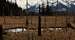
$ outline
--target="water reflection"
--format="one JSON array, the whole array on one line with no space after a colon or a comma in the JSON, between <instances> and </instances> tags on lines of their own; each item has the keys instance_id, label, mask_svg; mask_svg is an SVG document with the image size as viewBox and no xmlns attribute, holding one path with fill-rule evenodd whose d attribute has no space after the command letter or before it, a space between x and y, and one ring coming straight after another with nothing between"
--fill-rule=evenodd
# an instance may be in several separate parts
<instances>
[{"instance_id":1,"label":"water reflection","mask_svg":"<svg viewBox=\"0 0 75 40\"><path fill-rule=\"evenodd\" d=\"M24 28L15 28L17 29L13 29L5 30L5 32L26 32L27 31L31 32L35 31L38 32L38 29L32 30L34 29L30 29L28 30ZM64 29L62 28L50 28L46 29L42 28L41 30L42 32L45 31L64 31Z\"/></svg>"}]
</instances>

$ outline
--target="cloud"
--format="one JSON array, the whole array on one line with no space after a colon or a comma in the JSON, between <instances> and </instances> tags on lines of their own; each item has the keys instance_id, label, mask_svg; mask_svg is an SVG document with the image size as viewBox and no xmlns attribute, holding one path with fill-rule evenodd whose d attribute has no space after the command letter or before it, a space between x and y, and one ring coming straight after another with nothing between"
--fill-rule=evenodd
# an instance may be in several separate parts
<instances>
[{"instance_id":1,"label":"cloud","mask_svg":"<svg viewBox=\"0 0 75 40\"><path fill-rule=\"evenodd\" d=\"M17 3L18 7L20 7L24 9L26 9L26 0L17 0L16 5Z\"/></svg>"},{"instance_id":2,"label":"cloud","mask_svg":"<svg viewBox=\"0 0 75 40\"><path fill-rule=\"evenodd\" d=\"M26 9L27 2L26 4L27 1L29 2L27 3L31 6L32 6L40 4L41 6L42 2L41 0L18 0L14 1L16 0L6 0L9 1L11 3L15 3L19 6L17 7L21 7L22 9ZM28 5L28 7L29 7L29 6Z\"/></svg>"},{"instance_id":3,"label":"cloud","mask_svg":"<svg viewBox=\"0 0 75 40\"><path fill-rule=\"evenodd\" d=\"M11 3L16 3L16 1L14 0L5 0L8 1Z\"/></svg>"}]
</instances>

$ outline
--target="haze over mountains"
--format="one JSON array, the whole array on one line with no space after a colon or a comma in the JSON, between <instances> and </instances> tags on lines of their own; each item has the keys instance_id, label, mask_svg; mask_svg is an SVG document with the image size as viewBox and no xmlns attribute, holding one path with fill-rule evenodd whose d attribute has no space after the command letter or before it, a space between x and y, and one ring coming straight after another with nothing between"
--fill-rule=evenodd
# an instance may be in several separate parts
<instances>
[{"instance_id":1,"label":"haze over mountains","mask_svg":"<svg viewBox=\"0 0 75 40\"><path fill-rule=\"evenodd\" d=\"M48 4L49 6L52 10L53 11L65 11L69 10L70 11L74 11L75 9L75 0L48 0ZM39 8L39 5L43 6L42 5L42 3L44 3L44 7L46 7L47 3L47 0L16 0L17 1L13 0L14 1L10 0L6 0L10 2L10 3L15 3L19 6L17 7L21 7L24 11L25 8L26 10L28 6L28 10L31 11L33 11L38 12ZM27 6L27 1L28 1L28 5ZM11 1L12 1L13 2L11 2Z\"/></svg>"}]
</instances>

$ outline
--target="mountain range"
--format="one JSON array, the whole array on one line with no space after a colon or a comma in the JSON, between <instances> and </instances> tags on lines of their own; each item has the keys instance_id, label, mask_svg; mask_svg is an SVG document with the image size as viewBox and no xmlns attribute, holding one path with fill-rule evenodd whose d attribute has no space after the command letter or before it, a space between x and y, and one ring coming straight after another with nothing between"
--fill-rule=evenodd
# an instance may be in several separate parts
<instances>
[{"instance_id":1,"label":"mountain range","mask_svg":"<svg viewBox=\"0 0 75 40\"><path fill-rule=\"evenodd\" d=\"M52 11L71 11L74 12L75 9L75 1L70 2L68 1L66 2L66 1L58 0L58 2L57 1L53 1L53 2L49 0L49 7ZM28 5L29 8L28 9L29 12L38 12L39 11L39 5L36 4L35 2L33 4L35 4L35 5L33 5L29 3ZM20 5L21 3L20 4L16 4L19 5L19 8L21 6L22 10L24 8L25 11L25 8L26 8L26 3L24 3L24 4L22 3L23 5ZM37 3L40 4L40 3ZM44 3L46 5L46 4ZM45 0L44 0L45 1ZM47 1L47 0L46 1ZM19 1L20 2L20 1ZM24 1L23 1L24 2ZM42 1L41 1L42 2ZM42 6L42 5L41 5ZM24 7L25 7L25 8Z\"/></svg>"},{"instance_id":2,"label":"mountain range","mask_svg":"<svg viewBox=\"0 0 75 40\"><path fill-rule=\"evenodd\" d=\"M75 5L73 4L71 4L67 5L67 6L59 2L55 5L57 6L52 5L48 7L53 11L70 11L74 12L75 8ZM35 12L33 11L38 12L39 10L39 6L33 5L35 6L29 6L31 7L27 9L29 9L29 11ZM41 4L41 6L42 6L42 5Z\"/></svg>"}]
</instances>

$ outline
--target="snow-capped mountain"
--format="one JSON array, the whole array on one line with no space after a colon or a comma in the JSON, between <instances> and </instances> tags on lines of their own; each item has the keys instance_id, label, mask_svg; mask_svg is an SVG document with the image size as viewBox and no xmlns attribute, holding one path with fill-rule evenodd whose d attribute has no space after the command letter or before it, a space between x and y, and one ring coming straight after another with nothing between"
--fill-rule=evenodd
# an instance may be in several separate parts
<instances>
[{"instance_id":1,"label":"snow-capped mountain","mask_svg":"<svg viewBox=\"0 0 75 40\"><path fill-rule=\"evenodd\" d=\"M48 0L49 5L53 12L54 11L66 11L67 10L74 11L75 7L75 0ZM43 2L44 4L45 8L47 4L47 0L16 0L16 3L15 0L12 0L14 1L11 0L12 1L12 3L15 3L19 6L17 7L21 7L23 9L27 9L26 7L28 6L28 9L29 11L33 11L38 12L39 8L38 4L39 5L41 5L41 7ZM28 1L28 5L27 4L26 2ZM8 0L9 2L10 0Z\"/></svg>"},{"instance_id":2,"label":"snow-capped mountain","mask_svg":"<svg viewBox=\"0 0 75 40\"><path fill-rule=\"evenodd\" d=\"M74 12L75 12L74 9L75 11L75 5L73 4L69 4L72 6L68 8L70 9L67 10Z\"/></svg>"},{"instance_id":3,"label":"snow-capped mountain","mask_svg":"<svg viewBox=\"0 0 75 40\"><path fill-rule=\"evenodd\" d=\"M49 5L52 11L74 11L75 10L75 6L74 3L71 3L67 2L67 3L63 1L59 0L57 4L57 1L53 3L50 4L49 2L50 5ZM29 9L32 11L36 11L34 12L38 11L40 10L36 10L40 8L38 6L37 8L35 4L33 7L32 5ZM42 6L42 5L41 4L41 6Z\"/></svg>"},{"instance_id":4,"label":"snow-capped mountain","mask_svg":"<svg viewBox=\"0 0 75 40\"><path fill-rule=\"evenodd\" d=\"M63 5L62 3L58 2L56 6L51 6L53 12L54 11L67 11L67 6Z\"/></svg>"}]
</instances>

